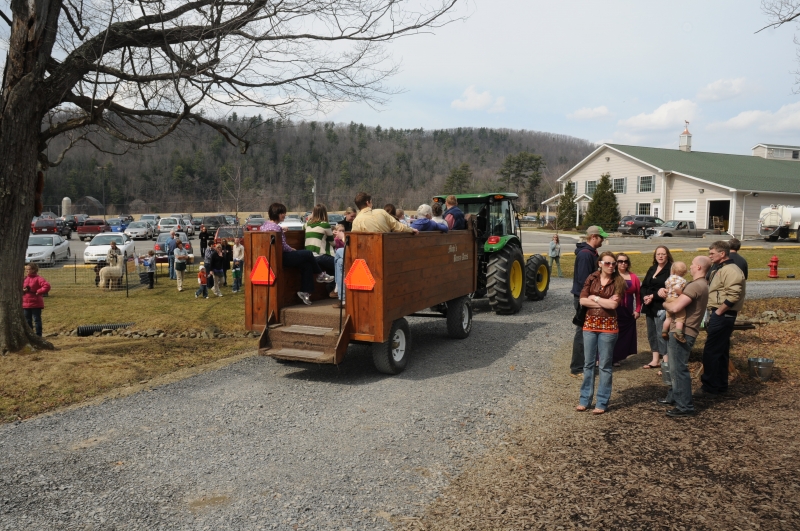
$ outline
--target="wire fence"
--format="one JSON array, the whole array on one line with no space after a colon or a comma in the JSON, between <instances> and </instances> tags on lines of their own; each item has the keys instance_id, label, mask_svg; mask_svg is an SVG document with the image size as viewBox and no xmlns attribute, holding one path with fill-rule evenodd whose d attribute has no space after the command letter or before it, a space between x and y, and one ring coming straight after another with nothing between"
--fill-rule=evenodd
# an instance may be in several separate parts
<instances>
[{"instance_id":1,"label":"wire fence","mask_svg":"<svg viewBox=\"0 0 800 531\"><path fill-rule=\"evenodd\" d=\"M129 257L127 261L119 267L115 268L110 267L104 262L93 264L78 263L77 255L58 261L55 267L40 267L38 274L48 281L54 289L69 290L81 290L86 292L105 293L112 293L128 297L140 290L148 287L150 283L148 271L138 257ZM168 262L166 261L157 263L153 279L154 285L169 280L169 269ZM185 280L196 276L198 264L188 263L184 274Z\"/></svg>"}]
</instances>

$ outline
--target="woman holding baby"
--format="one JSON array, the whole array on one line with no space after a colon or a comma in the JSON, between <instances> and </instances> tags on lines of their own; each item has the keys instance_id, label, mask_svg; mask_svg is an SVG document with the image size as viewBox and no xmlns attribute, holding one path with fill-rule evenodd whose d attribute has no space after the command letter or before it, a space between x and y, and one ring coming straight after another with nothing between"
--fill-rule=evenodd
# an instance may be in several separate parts
<instances>
[{"instance_id":1,"label":"woman holding baby","mask_svg":"<svg viewBox=\"0 0 800 531\"><path fill-rule=\"evenodd\" d=\"M641 284L642 312L646 318L648 340L652 354L652 361L642 367L646 369L652 369L660 367L660 356L667 354L667 341L661 337L665 316L663 305L664 299L658 295L658 291L665 287L666 281L670 277L672 265L674 260L668 248L662 245L655 249L653 257L653 264L648 270Z\"/></svg>"}]
</instances>

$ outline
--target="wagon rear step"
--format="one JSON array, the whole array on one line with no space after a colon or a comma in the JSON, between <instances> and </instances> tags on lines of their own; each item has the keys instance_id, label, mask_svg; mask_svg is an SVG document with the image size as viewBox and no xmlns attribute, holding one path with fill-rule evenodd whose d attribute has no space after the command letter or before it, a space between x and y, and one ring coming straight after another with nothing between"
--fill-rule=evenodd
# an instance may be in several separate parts
<instances>
[{"instance_id":1,"label":"wagon rear step","mask_svg":"<svg viewBox=\"0 0 800 531\"><path fill-rule=\"evenodd\" d=\"M347 315L343 316L342 334L339 333L339 311L332 307L332 300L317 301L310 306L298 305L282 309L279 322L271 325L262 334L259 344L259 353L277 359L301 361L316 363L339 363L343 357L349 342L348 322Z\"/></svg>"}]
</instances>

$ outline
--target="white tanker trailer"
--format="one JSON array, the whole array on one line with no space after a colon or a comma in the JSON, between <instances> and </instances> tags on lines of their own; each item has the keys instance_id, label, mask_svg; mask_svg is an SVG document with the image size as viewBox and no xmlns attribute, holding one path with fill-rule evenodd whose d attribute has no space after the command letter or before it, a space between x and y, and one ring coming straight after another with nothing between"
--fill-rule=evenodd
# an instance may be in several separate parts
<instances>
[{"instance_id":1,"label":"white tanker trailer","mask_svg":"<svg viewBox=\"0 0 800 531\"><path fill-rule=\"evenodd\" d=\"M796 207L781 205L772 205L761 211L759 219L759 234L769 241L776 241L780 238L792 238L800 242L800 208Z\"/></svg>"}]
</instances>

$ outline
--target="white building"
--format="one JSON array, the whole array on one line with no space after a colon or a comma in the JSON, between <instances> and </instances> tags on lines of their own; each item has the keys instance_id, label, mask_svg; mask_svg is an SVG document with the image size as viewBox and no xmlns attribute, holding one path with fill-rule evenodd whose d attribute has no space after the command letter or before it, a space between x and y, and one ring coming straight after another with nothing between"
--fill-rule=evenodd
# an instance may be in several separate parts
<instances>
[{"instance_id":1,"label":"white building","mask_svg":"<svg viewBox=\"0 0 800 531\"><path fill-rule=\"evenodd\" d=\"M567 182L575 183L578 208L585 212L602 173L609 173L622 215L651 215L665 219L694 220L700 229L713 227L712 219L719 221L731 234L753 236L758 234L758 221L761 210L772 204L800 206L800 153L800 146L781 146L770 144L759 144L754 147L751 156L698 152L691 150L691 135L687 129L680 135L679 150L608 144L603 144L559 178L560 193L542 202L548 211L555 210Z\"/></svg>"}]
</instances>

